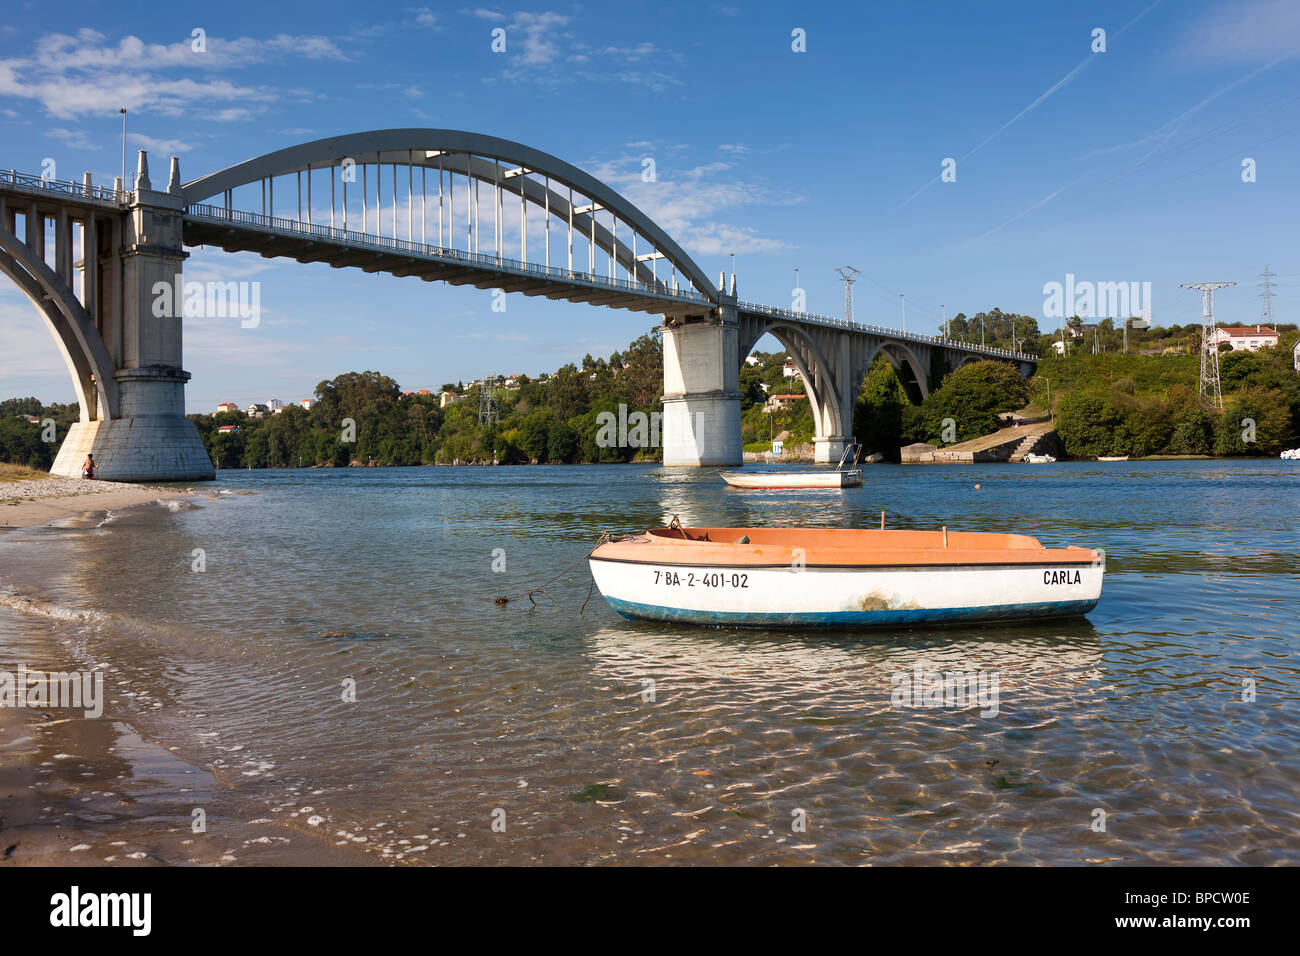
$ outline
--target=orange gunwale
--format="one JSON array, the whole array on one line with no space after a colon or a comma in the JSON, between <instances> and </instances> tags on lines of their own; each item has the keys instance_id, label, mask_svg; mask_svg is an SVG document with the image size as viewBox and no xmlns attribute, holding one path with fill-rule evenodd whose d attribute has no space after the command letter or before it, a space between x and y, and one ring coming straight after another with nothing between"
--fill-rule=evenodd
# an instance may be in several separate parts
<instances>
[{"instance_id":1,"label":"orange gunwale","mask_svg":"<svg viewBox=\"0 0 1300 956\"><path fill-rule=\"evenodd\" d=\"M727 528L652 529L634 537L601 545L592 552L590 559L623 563L670 564L717 567L788 567L798 562L808 568L1092 565L1101 563L1098 551L1082 547L1044 548L1036 538L1017 534L948 531L944 531L852 529ZM742 537L748 537L748 543L738 543Z\"/></svg>"}]
</instances>

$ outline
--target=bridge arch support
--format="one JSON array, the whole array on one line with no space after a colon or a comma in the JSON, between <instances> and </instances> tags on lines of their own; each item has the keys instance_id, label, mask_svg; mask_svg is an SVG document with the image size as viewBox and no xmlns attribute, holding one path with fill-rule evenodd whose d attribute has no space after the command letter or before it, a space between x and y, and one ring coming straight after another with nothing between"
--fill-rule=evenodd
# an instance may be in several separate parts
<instances>
[{"instance_id":1,"label":"bridge arch support","mask_svg":"<svg viewBox=\"0 0 1300 956\"><path fill-rule=\"evenodd\" d=\"M814 462L836 463L853 440L853 417L858 392L871 360L881 344L876 337L854 334L840 328L803 323L790 318L770 318L750 313L740 317L740 363L764 335L772 334L789 353L803 380L804 389L811 406L814 423Z\"/></svg>"},{"instance_id":2,"label":"bridge arch support","mask_svg":"<svg viewBox=\"0 0 1300 956\"><path fill-rule=\"evenodd\" d=\"M184 386L190 375L181 368L181 317L178 311L158 313L154 290L160 283L170 287L178 278L184 257L178 164L173 160L171 189L165 193L152 190L145 151L141 150L134 193L93 187L89 172L81 184L0 173L0 270L34 303L50 329L73 380L81 416L64 437L51 472L78 478L87 455L95 457L97 478L122 481L204 480L214 478L214 469L192 422L185 417ZM46 250L49 222L54 221L53 249ZM17 215L25 217L25 237L17 236ZM80 295L74 290L76 271L81 272ZM80 226L80 244L74 240L76 226Z\"/></svg>"},{"instance_id":3,"label":"bridge arch support","mask_svg":"<svg viewBox=\"0 0 1300 956\"><path fill-rule=\"evenodd\" d=\"M903 372L910 372L922 401L929 396L929 371L931 350L923 345L918 348L909 343L901 341L882 341L876 353L884 355L899 376L906 388L908 381Z\"/></svg>"},{"instance_id":4,"label":"bridge arch support","mask_svg":"<svg viewBox=\"0 0 1300 956\"><path fill-rule=\"evenodd\" d=\"M0 271L18 286L41 315L54 338L73 381L82 422L111 418L117 413L117 388L113 377L114 365L92 318L64 281L25 243L10 231L7 224L0 223Z\"/></svg>"}]
</instances>

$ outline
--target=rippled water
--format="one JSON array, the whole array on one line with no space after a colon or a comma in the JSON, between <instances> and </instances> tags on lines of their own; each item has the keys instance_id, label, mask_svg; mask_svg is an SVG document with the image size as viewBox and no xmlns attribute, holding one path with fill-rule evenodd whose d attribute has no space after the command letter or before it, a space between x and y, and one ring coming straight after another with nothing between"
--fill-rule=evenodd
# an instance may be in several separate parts
<instances>
[{"instance_id":1,"label":"rippled water","mask_svg":"<svg viewBox=\"0 0 1300 956\"><path fill-rule=\"evenodd\" d=\"M129 510L97 526L41 529L0 535L0 652L42 630L75 658L106 668L115 708L145 735L217 775L209 812L236 827L264 818L326 843L359 848L378 861L463 862L1274 863L1300 860L1300 750L1297 746L1300 477L1296 462L1245 461L946 467L869 466L864 488L831 494L727 489L712 470L668 470L650 466L311 470L222 473L216 486L237 493L191 508ZM628 532L668 521L720 525L877 526L883 509L891 527L1009 530L1107 550L1108 572L1101 603L1087 620L1036 625L825 633L697 629L622 620L590 588L584 561L530 604L524 592L581 559L601 530ZM905 708L892 705L893 677L921 662L927 670L994 673L1001 693L996 717L972 708ZM341 700L347 678L356 681L356 703ZM207 570L194 572L194 549L203 549Z\"/></svg>"}]
</instances>

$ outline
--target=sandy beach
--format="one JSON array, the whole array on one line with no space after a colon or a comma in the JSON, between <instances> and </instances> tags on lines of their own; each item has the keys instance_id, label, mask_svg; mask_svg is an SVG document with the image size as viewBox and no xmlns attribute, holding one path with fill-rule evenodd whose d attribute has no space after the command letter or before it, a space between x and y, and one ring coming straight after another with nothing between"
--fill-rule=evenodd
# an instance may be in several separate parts
<instances>
[{"instance_id":1,"label":"sandy beach","mask_svg":"<svg viewBox=\"0 0 1300 956\"><path fill-rule=\"evenodd\" d=\"M157 501L190 496L196 493L193 489L68 478L8 467L0 471L0 528L23 528L47 524L56 520L74 518L80 515L145 504Z\"/></svg>"}]
</instances>

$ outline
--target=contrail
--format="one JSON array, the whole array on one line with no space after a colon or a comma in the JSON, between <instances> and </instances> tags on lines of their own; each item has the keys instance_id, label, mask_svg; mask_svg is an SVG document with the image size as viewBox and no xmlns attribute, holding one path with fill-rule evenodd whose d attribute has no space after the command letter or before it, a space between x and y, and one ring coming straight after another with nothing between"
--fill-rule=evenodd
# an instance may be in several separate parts
<instances>
[{"instance_id":1,"label":"contrail","mask_svg":"<svg viewBox=\"0 0 1300 956\"><path fill-rule=\"evenodd\" d=\"M1087 66L1096 60L1096 54L1090 54L1061 79L983 141L963 156L963 161L971 156L990 142L1012 125L1032 111L1070 81ZM1156 0L1153 3L1117 31L1110 39L1116 39L1163 1Z\"/></svg>"},{"instance_id":2,"label":"contrail","mask_svg":"<svg viewBox=\"0 0 1300 956\"><path fill-rule=\"evenodd\" d=\"M963 162L999 136L1004 131L1034 110L1067 84L1084 69L1096 59L1096 54L1090 54L1086 58L1009 120L960 158ZM1163 1L1156 0L1112 35L1111 39L1118 38ZM941 178L937 176L926 182L923 186L902 202L886 214L891 215L909 204Z\"/></svg>"},{"instance_id":3,"label":"contrail","mask_svg":"<svg viewBox=\"0 0 1300 956\"><path fill-rule=\"evenodd\" d=\"M1179 131L1188 119L1220 96L1239 85L1270 69L1290 56L1284 55L1230 82L1174 118L1162 124L1142 139L1158 138L1156 145L1143 156L1122 172L1094 186L1090 192L1119 181L1137 171ZM997 232L1005 226L1051 201L1062 192L1074 186L1088 174L1085 173L1055 191L999 225L975 238L980 239ZM1168 128L1168 133L1160 133Z\"/></svg>"}]
</instances>

